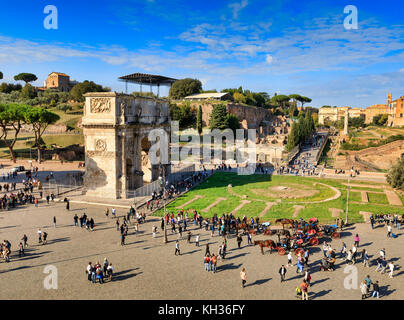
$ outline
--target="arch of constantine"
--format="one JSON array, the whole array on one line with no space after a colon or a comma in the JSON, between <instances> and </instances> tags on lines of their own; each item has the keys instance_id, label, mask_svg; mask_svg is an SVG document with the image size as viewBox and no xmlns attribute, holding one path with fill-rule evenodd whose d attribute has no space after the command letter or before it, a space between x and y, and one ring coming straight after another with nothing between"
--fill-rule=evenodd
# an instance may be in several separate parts
<instances>
[{"instance_id":1,"label":"arch of constantine","mask_svg":"<svg viewBox=\"0 0 404 320\"><path fill-rule=\"evenodd\" d=\"M152 129L163 129L170 135L169 114L169 106L167 101L148 97L136 97L132 95L120 94L112 92L85 93L84 115L82 119L82 124L85 143L85 167L84 184L87 196L114 199L125 199L131 197L131 191L142 186L144 182L150 182L157 179L161 170L159 165L151 165L148 155L151 144L147 137Z\"/></svg>"}]
</instances>

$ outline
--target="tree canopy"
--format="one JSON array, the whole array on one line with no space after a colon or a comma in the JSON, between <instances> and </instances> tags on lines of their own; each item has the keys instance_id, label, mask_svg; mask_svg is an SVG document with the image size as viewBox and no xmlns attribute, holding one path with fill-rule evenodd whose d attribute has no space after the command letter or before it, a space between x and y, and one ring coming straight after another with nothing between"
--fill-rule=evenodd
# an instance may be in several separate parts
<instances>
[{"instance_id":1,"label":"tree canopy","mask_svg":"<svg viewBox=\"0 0 404 320\"><path fill-rule=\"evenodd\" d=\"M228 117L228 112L225 104L217 104L213 106L212 114L211 112L209 124L210 129L218 129L223 130L229 128Z\"/></svg>"},{"instance_id":2,"label":"tree canopy","mask_svg":"<svg viewBox=\"0 0 404 320\"><path fill-rule=\"evenodd\" d=\"M26 123L32 126L34 132L35 138L35 145L38 151L38 161L41 162L40 142L42 135L46 129L50 124L53 124L61 118L56 114L46 109L38 107L31 107L26 109L24 113L24 119Z\"/></svg>"},{"instance_id":3,"label":"tree canopy","mask_svg":"<svg viewBox=\"0 0 404 320\"><path fill-rule=\"evenodd\" d=\"M15 76L14 75L14 80L17 81L24 81L27 85L27 83L32 82L37 80L37 76L35 74L29 73L21 73Z\"/></svg>"},{"instance_id":4,"label":"tree canopy","mask_svg":"<svg viewBox=\"0 0 404 320\"><path fill-rule=\"evenodd\" d=\"M74 100L79 102L83 102L84 100L84 94L90 92L106 92L110 91L110 89L106 87L105 88L100 85L95 83L92 81L84 80L86 81L77 84L71 89L70 93L70 97Z\"/></svg>"},{"instance_id":5,"label":"tree canopy","mask_svg":"<svg viewBox=\"0 0 404 320\"><path fill-rule=\"evenodd\" d=\"M3 74L0 70L0 79L3 79Z\"/></svg>"},{"instance_id":6,"label":"tree canopy","mask_svg":"<svg viewBox=\"0 0 404 320\"><path fill-rule=\"evenodd\" d=\"M387 182L394 188L401 189L399 190L404 190L404 157L402 157L389 171L386 178L387 178Z\"/></svg>"},{"instance_id":7,"label":"tree canopy","mask_svg":"<svg viewBox=\"0 0 404 320\"><path fill-rule=\"evenodd\" d=\"M202 82L196 79L186 78L184 79L178 80L174 82L169 91L169 98L177 100L182 99L187 96L194 94L200 93L202 90Z\"/></svg>"}]
</instances>

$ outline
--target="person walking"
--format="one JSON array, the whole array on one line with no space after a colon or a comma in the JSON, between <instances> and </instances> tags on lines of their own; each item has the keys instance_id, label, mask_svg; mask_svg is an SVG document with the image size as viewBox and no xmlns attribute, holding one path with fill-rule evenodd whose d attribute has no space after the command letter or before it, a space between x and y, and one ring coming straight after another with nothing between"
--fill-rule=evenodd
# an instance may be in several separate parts
<instances>
[{"instance_id":1,"label":"person walking","mask_svg":"<svg viewBox=\"0 0 404 320\"><path fill-rule=\"evenodd\" d=\"M279 272L281 280L281 282L285 281L285 278L287 270L285 266L283 265L282 265L278 272Z\"/></svg>"},{"instance_id":2,"label":"person walking","mask_svg":"<svg viewBox=\"0 0 404 320\"><path fill-rule=\"evenodd\" d=\"M392 229L391 224L388 224L387 229L387 237L390 238L392 237Z\"/></svg>"},{"instance_id":3,"label":"person walking","mask_svg":"<svg viewBox=\"0 0 404 320\"><path fill-rule=\"evenodd\" d=\"M240 276L242 283L242 288L245 288L246 280L246 272L245 268L242 268L241 273L240 271Z\"/></svg>"},{"instance_id":4,"label":"person walking","mask_svg":"<svg viewBox=\"0 0 404 320\"><path fill-rule=\"evenodd\" d=\"M309 271L307 270L305 270L304 280L305 280L308 285L309 286L310 286L311 276Z\"/></svg>"},{"instance_id":5,"label":"person walking","mask_svg":"<svg viewBox=\"0 0 404 320\"><path fill-rule=\"evenodd\" d=\"M292 266L293 266L292 258L292 254L290 251L287 256L288 261L287 263L287 267Z\"/></svg>"},{"instance_id":6,"label":"person walking","mask_svg":"<svg viewBox=\"0 0 404 320\"><path fill-rule=\"evenodd\" d=\"M371 280L369 275L367 275L364 280L366 284L367 288L367 295L368 295L370 291L370 287L372 283L372 280Z\"/></svg>"},{"instance_id":7,"label":"person walking","mask_svg":"<svg viewBox=\"0 0 404 320\"><path fill-rule=\"evenodd\" d=\"M392 261L390 261L388 265L390 271L389 273L389 277L392 278L393 278L394 265Z\"/></svg>"},{"instance_id":8,"label":"person walking","mask_svg":"<svg viewBox=\"0 0 404 320\"><path fill-rule=\"evenodd\" d=\"M198 248L199 246L200 237L199 233L196 237L195 243Z\"/></svg>"},{"instance_id":9,"label":"person walking","mask_svg":"<svg viewBox=\"0 0 404 320\"><path fill-rule=\"evenodd\" d=\"M40 229L39 228L37 232L38 234L38 239L39 243L42 243L42 230Z\"/></svg>"},{"instance_id":10,"label":"person walking","mask_svg":"<svg viewBox=\"0 0 404 320\"><path fill-rule=\"evenodd\" d=\"M121 242L121 246L125 245L125 234L123 233L122 232L120 236Z\"/></svg>"},{"instance_id":11,"label":"person walking","mask_svg":"<svg viewBox=\"0 0 404 320\"><path fill-rule=\"evenodd\" d=\"M250 245L252 245L252 238L250 233L247 233L248 243Z\"/></svg>"},{"instance_id":12,"label":"person walking","mask_svg":"<svg viewBox=\"0 0 404 320\"><path fill-rule=\"evenodd\" d=\"M302 283L301 283L300 287L302 291L302 300L308 300L308 285L306 281L304 279Z\"/></svg>"},{"instance_id":13,"label":"person walking","mask_svg":"<svg viewBox=\"0 0 404 320\"><path fill-rule=\"evenodd\" d=\"M362 300L367 298L367 288L366 281L362 281L364 282L361 282L360 287L362 296Z\"/></svg>"},{"instance_id":14,"label":"person walking","mask_svg":"<svg viewBox=\"0 0 404 320\"><path fill-rule=\"evenodd\" d=\"M22 242L20 242L19 245L18 249L19 247L19 257L26 255L24 253L24 248Z\"/></svg>"},{"instance_id":15,"label":"person walking","mask_svg":"<svg viewBox=\"0 0 404 320\"><path fill-rule=\"evenodd\" d=\"M380 290L378 281L377 280L374 284L373 282L373 290L372 297L375 297L375 294L378 300L380 296Z\"/></svg>"},{"instance_id":16,"label":"person walking","mask_svg":"<svg viewBox=\"0 0 404 320\"><path fill-rule=\"evenodd\" d=\"M324 240L323 249L323 254L326 259L327 257L329 247L328 243L325 241Z\"/></svg>"},{"instance_id":17,"label":"person walking","mask_svg":"<svg viewBox=\"0 0 404 320\"><path fill-rule=\"evenodd\" d=\"M116 209L114 208L112 208L111 213L112 213L112 217L115 218L116 218Z\"/></svg>"},{"instance_id":18,"label":"person walking","mask_svg":"<svg viewBox=\"0 0 404 320\"><path fill-rule=\"evenodd\" d=\"M178 239L176 242L175 249L175 254L176 256L178 252L179 255L181 255L180 250L179 243Z\"/></svg>"},{"instance_id":19,"label":"person walking","mask_svg":"<svg viewBox=\"0 0 404 320\"><path fill-rule=\"evenodd\" d=\"M359 245L360 239L358 234L356 234L354 238L354 246L358 248L359 248Z\"/></svg>"},{"instance_id":20,"label":"person walking","mask_svg":"<svg viewBox=\"0 0 404 320\"><path fill-rule=\"evenodd\" d=\"M47 236L48 236L47 232L43 232L43 240L42 244L44 245L47 244Z\"/></svg>"},{"instance_id":21,"label":"person walking","mask_svg":"<svg viewBox=\"0 0 404 320\"><path fill-rule=\"evenodd\" d=\"M24 248L28 246L27 240L29 239L27 238L26 234L24 234L22 239L21 239L24 243L23 244Z\"/></svg>"},{"instance_id":22,"label":"person walking","mask_svg":"<svg viewBox=\"0 0 404 320\"><path fill-rule=\"evenodd\" d=\"M209 244L206 244L205 252L205 256L209 254L210 256L210 251Z\"/></svg>"},{"instance_id":23,"label":"person walking","mask_svg":"<svg viewBox=\"0 0 404 320\"><path fill-rule=\"evenodd\" d=\"M241 234L238 234L237 236L237 240L238 248L240 249L241 248L242 238Z\"/></svg>"},{"instance_id":24,"label":"person walking","mask_svg":"<svg viewBox=\"0 0 404 320\"><path fill-rule=\"evenodd\" d=\"M205 270L208 271L209 271L210 263L210 258L209 254L206 254L204 258L204 262Z\"/></svg>"},{"instance_id":25,"label":"person walking","mask_svg":"<svg viewBox=\"0 0 404 320\"><path fill-rule=\"evenodd\" d=\"M56 229L56 218L54 215L53 220L53 224Z\"/></svg>"},{"instance_id":26,"label":"person walking","mask_svg":"<svg viewBox=\"0 0 404 320\"><path fill-rule=\"evenodd\" d=\"M368 251L364 249L362 252L363 263L364 267L369 267L369 256L367 252Z\"/></svg>"},{"instance_id":27,"label":"person walking","mask_svg":"<svg viewBox=\"0 0 404 320\"><path fill-rule=\"evenodd\" d=\"M217 259L215 255L213 254L210 260L211 265L212 273L216 273L217 267Z\"/></svg>"}]
</instances>

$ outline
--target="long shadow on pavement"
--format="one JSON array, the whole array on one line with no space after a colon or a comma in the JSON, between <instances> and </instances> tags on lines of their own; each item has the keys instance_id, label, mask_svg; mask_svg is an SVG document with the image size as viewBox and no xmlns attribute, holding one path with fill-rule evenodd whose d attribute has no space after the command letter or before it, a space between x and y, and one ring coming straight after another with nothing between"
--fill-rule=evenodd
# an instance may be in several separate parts
<instances>
[{"instance_id":1,"label":"long shadow on pavement","mask_svg":"<svg viewBox=\"0 0 404 320\"><path fill-rule=\"evenodd\" d=\"M316 293L314 292L309 293L309 298L312 299L313 299L324 296L325 295L332 291L331 289L327 290L323 290L319 292Z\"/></svg>"},{"instance_id":2,"label":"long shadow on pavement","mask_svg":"<svg viewBox=\"0 0 404 320\"><path fill-rule=\"evenodd\" d=\"M273 279L271 278L266 278L268 279L263 279L257 280L254 282L250 284L246 285L246 287L250 286L259 285L263 284Z\"/></svg>"}]
</instances>

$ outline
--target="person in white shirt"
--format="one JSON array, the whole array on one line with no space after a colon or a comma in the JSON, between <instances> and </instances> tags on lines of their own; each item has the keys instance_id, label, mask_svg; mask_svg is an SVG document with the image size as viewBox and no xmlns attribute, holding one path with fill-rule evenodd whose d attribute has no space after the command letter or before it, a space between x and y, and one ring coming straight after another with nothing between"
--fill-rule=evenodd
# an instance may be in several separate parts
<instances>
[{"instance_id":1,"label":"person in white shirt","mask_svg":"<svg viewBox=\"0 0 404 320\"><path fill-rule=\"evenodd\" d=\"M112 277L114 269L112 265L112 264L111 262L107 268L107 272L110 282L112 279Z\"/></svg>"},{"instance_id":2,"label":"person in white shirt","mask_svg":"<svg viewBox=\"0 0 404 320\"><path fill-rule=\"evenodd\" d=\"M383 258L385 258L385 252L384 247L381 251L380 249L380 256Z\"/></svg>"},{"instance_id":3,"label":"person in white shirt","mask_svg":"<svg viewBox=\"0 0 404 320\"><path fill-rule=\"evenodd\" d=\"M394 265L391 260L388 265L390 271L389 276L391 278L393 277Z\"/></svg>"},{"instance_id":4,"label":"person in white shirt","mask_svg":"<svg viewBox=\"0 0 404 320\"><path fill-rule=\"evenodd\" d=\"M292 257L292 256L291 252L289 252L287 257L288 259L287 266L293 266Z\"/></svg>"},{"instance_id":5,"label":"person in white shirt","mask_svg":"<svg viewBox=\"0 0 404 320\"><path fill-rule=\"evenodd\" d=\"M390 224L387 226L387 232L388 230L387 237L391 237L392 235L392 228Z\"/></svg>"},{"instance_id":6,"label":"person in white shirt","mask_svg":"<svg viewBox=\"0 0 404 320\"><path fill-rule=\"evenodd\" d=\"M200 239L199 233L196 237L196 238L195 242L197 247L199 247L199 243Z\"/></svg>"}]
</instances>

